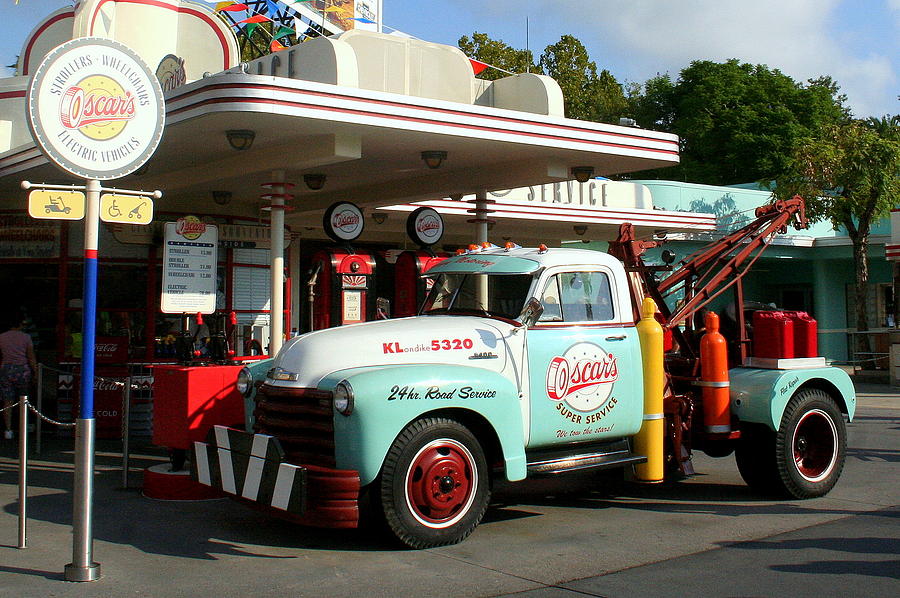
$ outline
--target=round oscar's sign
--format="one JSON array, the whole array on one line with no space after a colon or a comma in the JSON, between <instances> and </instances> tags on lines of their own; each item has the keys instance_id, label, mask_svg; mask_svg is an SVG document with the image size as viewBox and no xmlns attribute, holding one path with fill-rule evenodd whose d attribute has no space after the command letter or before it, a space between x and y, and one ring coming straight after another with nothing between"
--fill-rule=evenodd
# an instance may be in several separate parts
<instances>
[{"instance_id":1,"label":"round oscar's sign","mask_svg":"<svg viewBox=\"0 0 900 598\"><path fill-rule=\"evenodd\" d=\"M415 242L422 246L430 246L439 242L444 232L444 227L442 218L436 210L428 207L421 207L412 212L408 217L406 226L408 236Z\"/></svg>"},{"instance_id":2,"label":"round oscar's sign","mask_svg":"<svg viewBox=\"0 0 900 598\"><path fill-rule=\"evenodd\" d=\"M49 159L63 170L82 178L106 180L122 177L140 168L156 150L163 132L165 109L161 88L157 79L136 53L121 43L101 38L80 38L62 44L47 54L35 72L28 91L28 120L34 139Z\"/></svg>"},{"instance_id":3,"label":"round oscar's sign","mask_svg":"<svg viewBox=\"0 0 900 598\"><path fill-rule=\"evenodd\" d=\"M337 242L349 242L354 240L362 234L364 227L364 219L362 211L354 204L350 202L336 202L327 209L323 218L323 226L327 235Z\"/></svg>"}]
</instances>

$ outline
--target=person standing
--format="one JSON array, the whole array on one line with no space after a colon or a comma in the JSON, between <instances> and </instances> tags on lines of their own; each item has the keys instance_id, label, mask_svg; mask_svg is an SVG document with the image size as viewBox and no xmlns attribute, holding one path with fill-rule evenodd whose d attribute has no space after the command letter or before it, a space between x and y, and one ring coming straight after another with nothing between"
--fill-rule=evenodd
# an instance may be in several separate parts
<instances>
[{"instance_id":1,"label":"person standing","mask_svg":"<svg viewBox=\"0 0 900 598\"><path fill-rule=\"evenodd\" d=\"M35 355L31 337L22 330L25 324L25 319L21 313L16 312L12 317L11 324L6 331L0 334L0 397L4 409L3 414L3 419L5 426L4 439L13 439L12 418L12 406L19 396L28 394L31 381L37 372Z\"/></svg>"}]
</instances>

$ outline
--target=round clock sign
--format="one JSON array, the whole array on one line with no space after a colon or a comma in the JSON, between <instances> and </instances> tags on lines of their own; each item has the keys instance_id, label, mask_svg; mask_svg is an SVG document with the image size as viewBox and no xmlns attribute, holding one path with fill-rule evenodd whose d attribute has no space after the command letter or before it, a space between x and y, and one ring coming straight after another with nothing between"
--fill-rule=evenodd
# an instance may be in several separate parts
<instances>
[{"instance_id":1,"label":"round clock sign","mask_svg":"<svg viewBox=\"0 0 900 598\"><path fill-rule=\"evenodd\" d=\"M412 212L408 217L406 226L408 236L415 242L423 246L430 246L439 242L444 232L444 227L442 218L437 211L429 207L421 207Z\"/></svg>"},{"instance_id":2,"label":"round clock sign","mask_svg":"<svg viewBox=\"0 0 900 598\"><path fill-rule=\"evenodd\" d=\"M106 180L122 177L141 167L156 150L163 132L165 109L161 88L157 79L134 51L119 42L101 38L79 38L60 45L46 56L36 70L28 91L28 122L37 144L53 163L67 172L82 178Z\"/></svg>"},{"instance_id":3,"label":"round clock sign","mask_svg":"<svg viewBox=\"0 0 900 598\"><path fill-rule=\"evenodd\" d=\"M349 242L354 240L362 234L364 226L363 214L359 207L350 202L336 202L327 209L323 218L323 226L327 235L337 242Z\"/></svg>"}]
</instances>

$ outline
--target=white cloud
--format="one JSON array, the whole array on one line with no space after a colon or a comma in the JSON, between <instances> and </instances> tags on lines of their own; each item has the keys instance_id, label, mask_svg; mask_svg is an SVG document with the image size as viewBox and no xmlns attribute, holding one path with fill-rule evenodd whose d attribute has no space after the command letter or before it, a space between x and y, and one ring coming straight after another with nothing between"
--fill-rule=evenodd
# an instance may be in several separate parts
<instances>
[{"instance_id":1,"label":"white cloud","mask_svg":"<svg viewBox=\"0 0 900 598\"><path fill-rule=\"evenodd\" d=\"M530 14L534 23L537 16L549 20L560 33L572 32L584 42L599 66L608 68L621 78L642 81L659 72L668 72L674 77L693 60L722 61L733 58L778 69L800 82L825 74L830 75L840 84L857 116L866 116L885 111L886 98L897 95L898 79L889 55L896 46L867 39L867 32L853 29L868 19L900 17L900 0L887 0L875 10L872 5L851 8L864 17L851 23L844 19L838 23L841 0L537 0L530 1L492 0L489 11L495 14ZM606 55L622 57L615 64L606 64ZM871 42L867 50L860 50L859 39ZM885 8L895 12L888 17Z\"/></svg>"},{"instance_id":2,"label":"white cloud","mask_svg":"<svg viewBox=\"0 0 900 598\"><path fill-rule=\"evenodd\" d=\"M651 10L647 3L632 5L623 3L606 18L612 25L605 31L620 44L641 53L644 61L664 59L666 69L676 72L693 59L725 60L731 58L776 68L800 81L826 74L831 75L848 95L854 112L863 117L876 112L882 96L897 83L889 58L884 55L853 56L829 27L839 3L837 0L756 0L752 2L732 0L699 0L694 2L654 2Z\"/></svg>"}]
</instances>

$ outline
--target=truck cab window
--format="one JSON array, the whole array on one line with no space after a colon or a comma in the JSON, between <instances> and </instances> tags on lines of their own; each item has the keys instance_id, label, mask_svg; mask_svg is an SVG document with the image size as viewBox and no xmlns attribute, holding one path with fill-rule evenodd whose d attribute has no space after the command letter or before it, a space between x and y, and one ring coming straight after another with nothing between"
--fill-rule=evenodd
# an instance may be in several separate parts
<instances>
[{"instance_id":1,"label":"truck cab window","mask_svg":"<svg viewBox=\"0 0 900 598\"><path fill-rule=\"evenodd\" d=\"M542 294L540 299L544 309L538 321L545 322L553 322L562 321L562 312L560 307L559 294L558 276L552 276L548 282Z\"/></svg>"},{"instance_id":2,"label":"truck cab window","mask_svg":"<svg viewBox=\"0 0 900 598\"><path fill-rule=\"evenodd\" d=\"M550 279L540 299L545 309L540 321L592 322L597 321L609 321L615 317L608 275L602 272L572 272L556 275Z\"/></svg>"},{"instance_id":3,"label":"truck cab window","mask_svg":"<svg viewBox=\"0 0 900 598\"><path fill-rule=\"evenodd\" d=\"M533 279L531 275L521 274L498 274L494 275L478 274L446 273L438 275L423 305L422 313L428 315L448 314L465 315L486 315L514 319L521 313ZM479 287L487 280L487 301L479 299Z\"/></svg>"}]
</instances>

